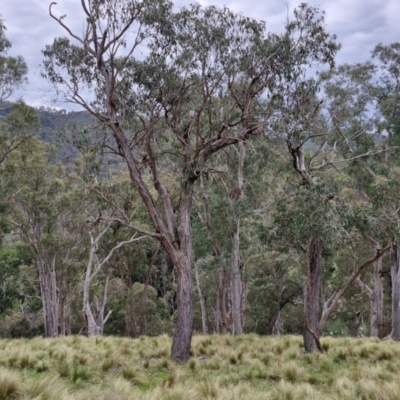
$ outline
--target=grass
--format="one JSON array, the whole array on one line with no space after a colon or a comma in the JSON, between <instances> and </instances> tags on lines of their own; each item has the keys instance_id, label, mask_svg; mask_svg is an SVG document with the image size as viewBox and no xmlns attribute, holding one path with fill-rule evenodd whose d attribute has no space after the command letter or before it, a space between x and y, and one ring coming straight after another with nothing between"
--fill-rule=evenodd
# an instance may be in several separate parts
<instances>
[{"instance_id":1,"label":"grass","mask_svg":"<svg viewBox=\"0 0 400 400\"><path fill-rule=\"evenodd\" d=\"M287 400L316 399L349 400L364 399L384 400L399 399L400 385L398 374L400 367L400 343L375 339L323 338L324 347L329 350L322 354L305 354L302 348L302 339L296 336L274 337L260 337L255 335L225 336L197 336L193 338L192 356L187 364L176 365L168 357L171 339L165 336L151 338L145 337L133 340L127 338L103 337L90 339L80 336L49 339L38 338L32 339L0 340L0 400L26 400L30 399L51 400L181 400L233 400L237 399L260 400Z\"/></svg>"}]
</instances>

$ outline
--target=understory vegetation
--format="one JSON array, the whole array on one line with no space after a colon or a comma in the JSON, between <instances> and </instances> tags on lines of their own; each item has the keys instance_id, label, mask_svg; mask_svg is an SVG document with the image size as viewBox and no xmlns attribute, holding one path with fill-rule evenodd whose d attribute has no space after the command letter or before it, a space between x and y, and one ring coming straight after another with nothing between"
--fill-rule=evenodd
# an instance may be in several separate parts
<instances>
[{"instance_id":1,"label":"understory vegetation","mask_svg":"<svg viewBox=\"0 0 400 400\"><path fill-rule=\"evenodd\" d=\"M290 400L351 399L396 400L400 392L398 373L400 366L400 345L393 341L380 341L375 338L323 338L324 353L305 354L301 336L264 337L251 334L235 337L227 335L195 336L192 343L191 358L187 364L177 364L168 359L171 340L167 335L134 339L110 337L87 338L80 335L54 339L35 338L31 339L7 339L0 341L0 399L47 399L56 400L82 399L108 400L127 399L166 400L209 399L230 400L281 399Z\"/></svg>"}]
</instances>

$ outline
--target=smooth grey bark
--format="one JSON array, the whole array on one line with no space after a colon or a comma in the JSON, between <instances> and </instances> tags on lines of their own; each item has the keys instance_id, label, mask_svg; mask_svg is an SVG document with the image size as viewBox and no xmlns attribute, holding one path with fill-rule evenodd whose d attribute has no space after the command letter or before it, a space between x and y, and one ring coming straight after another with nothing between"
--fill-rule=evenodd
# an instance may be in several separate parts
<instances>
[{"instance_id":1,"label":"smooth grey bark","mask_svg":"<svg viewBox=\"0 0 400 400\"><path fill-rule=\"evenodd\" d=\"M35 254L39 275L39 280L45 330L45 337L58 337L59 319L59 315L58 310L59 306L59 302L56 278L56 268L57 254L50 254L43 251L41 243L42 237L42 223L33 223L32 227L32 234L28 233L21 224L15 224L19 227L21 234L27 238Z\"/></svg>"},{"instance_id":2,"label":"smooth grey bark","mask_svg":"<svg viewBox=\"0 0 400 400\"><path fill-rule=\"evenodd\" d=\"M60 326L63 334L67 328L60 325L60 289L57 285L57 273L56 268L59 255L53 247L48 248L43 243L43 223L35 221L34 216L30 213L32 209L26 209L21 213L27 218L22 224L11 220L12 224L17 227L21 235L29 244L34 251L39 277L40 297L41 297L45 331L45 337L57 337L59 333ZM58 235L63 235L59 231ZM62 304L63 309L66 304Z\"/></svg>"},{"instance_id":3,"label":"smooth grey bark","mask_svg":"<svg viewBox=\"0 0 400 400\"><path fill-rule=\"evenodd\" d=\"M272 334L278 336L280 336L284 334L284 332L283 321L282 321L280 312L276 315L275 322L272 330Z\"/></svg>"},{"instance_id":4,"label":"smooth grey bark","mask_svg":"<svg viewBox=\"0 0 400 400\"><path fill-rule=\"evenodd\" d=\"M232 334L239 335L243 333L242 324L241 302L242 290L242 283L240 271L240 243L239 239L240 225L240 218L237 218L236 225L236 230L233 234L233 250L232 273Z\"/></svg>"},{"instance_id":5,"label":"smooth grey bark","mask_svg":"<svg viewBox=\"0 0 400 400\"><path fill-rule=\"evenodd\" d=\"M85 276L83 283L83 307L82 311L87 328L87 334L89 337L94 336L103 335L104 325L108 319L112 311L109 312L105 318L104 316L106 303L107 301L107 292L110 275L108 272L104 280L102 297L100 302L95 296L92 303L90 301L90 292L93 281L97 278L111 258L116 250L127 244L143 239L145 236L136 238L134 235L130 240L120 242L110 250L106 256L101 260L98 259L97 253L99 246L101 240L110 228L113 221L110 221L102 231L95 237L93 236L92 232L89 232L90 238L90 248L88 260L86 267Z\"/></svg>"},{"instance_id":6,"label":"smooth grey bark","mask_svg":"<svg viewBox=\"0 0 400 400\"><path fill-rule=\"evenodd\" d=\"M56 272L55 270L56 256L53 256L49 264L37 253L36 255L39 274L39 280L43 311L44 318L45 332L46 337L58 337L58 326L59 322L58 317L58 300L56 282Z\"/></svg>"}]
</instances>

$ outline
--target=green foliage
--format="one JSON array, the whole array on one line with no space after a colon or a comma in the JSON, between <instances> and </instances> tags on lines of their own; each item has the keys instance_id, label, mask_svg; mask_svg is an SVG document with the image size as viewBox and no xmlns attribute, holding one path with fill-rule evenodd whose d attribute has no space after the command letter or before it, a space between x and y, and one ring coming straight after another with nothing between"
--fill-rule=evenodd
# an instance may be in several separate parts
<instances>
[{"instance_id":1,"label":"green foliage","mask_svg":"<svg viewBox=\"0 0 400 400\"><path fill-rule=\"evenodd\" d=\"M342 200L336 188L323 182L317 182L309 187L303 184L299 185L291 196L284 197L277 204L274 214L274 223L277 227L274 233L276 239L280 238L285 243L291 243L298 249L305 251L307 242L310 237L320 237L324 242L324 250L326 254L333 254L334 248L346 242L348 238L348 231L351 220L347 217L349 205Z\"/></svg>"},{"instance_id":2,"label":"green foliage","mask_svg":"<svg viewBox=\"0 0 400 400\"><path fill-rule=\"evenodd\" d=\"M1 291L0 291L2 300L0 307L0 315L8 309L12 307L13 303L20 299L19 292L18 277L19 279L19 267L21 264L21 256L18 247L10 247L8 248L0 248L0 280L2 283Z\"/></svg>"},{"instance_id":3,"label":"green foliage","mask_svg":"<svg viewBox=\"0 0 400 400\"><path fill-rule=\"evenodd\" d=\"M0 15L0 101L7 99L11 95L13 91L21 87L26 82L27 66L22 56L11 57L7 55L8 50L13 46L5 34L6 27Z\"/></svg>"}]
</instances>

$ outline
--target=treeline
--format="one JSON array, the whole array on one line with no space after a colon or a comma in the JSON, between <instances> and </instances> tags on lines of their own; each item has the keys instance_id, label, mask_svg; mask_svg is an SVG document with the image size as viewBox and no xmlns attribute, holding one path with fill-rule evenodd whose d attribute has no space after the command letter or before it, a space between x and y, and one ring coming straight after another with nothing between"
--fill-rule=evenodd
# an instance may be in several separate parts
<instances>
[{"instance_id":1,"label":"treeline","mask_svg":"<svg viewBox=\"0 0 400 400\"><path fill-rule=\"evenodd\" d=\"M76 114L41 110L49 127L58 129L72 150L68 163L63 155L57 163L57 146L36 139L41 129L37 112L19 102L1 121L0 187L2 303L0 329L1 336L65 335L78 334L154 335L166 332L173 335L172 359L187 361L193 331L211 333L303 334L306 351L322 350L320 339L324 334L367 335L400 339L400 278L397 240L399 227L400 43L375 46L370 60L363 64L334 66L334 58L341 45L325 30L323 12L301 4L281 35L268 33L265 24L215 7L203 8L197 5L174 13L169 2L134 4L129 0L86 5L88 29L77 45L58 37L44 51L44 74L69 100L81 105L87 113ZM130 48L123 36L135 22L141 26ZM148 46L149 55L142 61L133 58L139 44ZM310 79L308 69L311 65L327 70ZM106 30L104 15L111 16ZM51 14L63 27L65 21Z\"/></svg>"},{"instance_id":2,"label":"treeline","mask_svg":"<svg viewBox=\"0 0 400 400\"><path fill-rule=\"evenodd\" d=\"M75 132L81 132L84 128L94 124L94 120L88 112L84 111L69 111L42 106L34 108L38 115L40 126L38 130L31 131L33 135L40 140L53 145L57 149L56 160L64 164L71 164L79 154L77 147L79 147L76 141ZM4 121L12 111L13 104L9 101L0 101L0 121Z\"/></svg>"}]
</instances>

